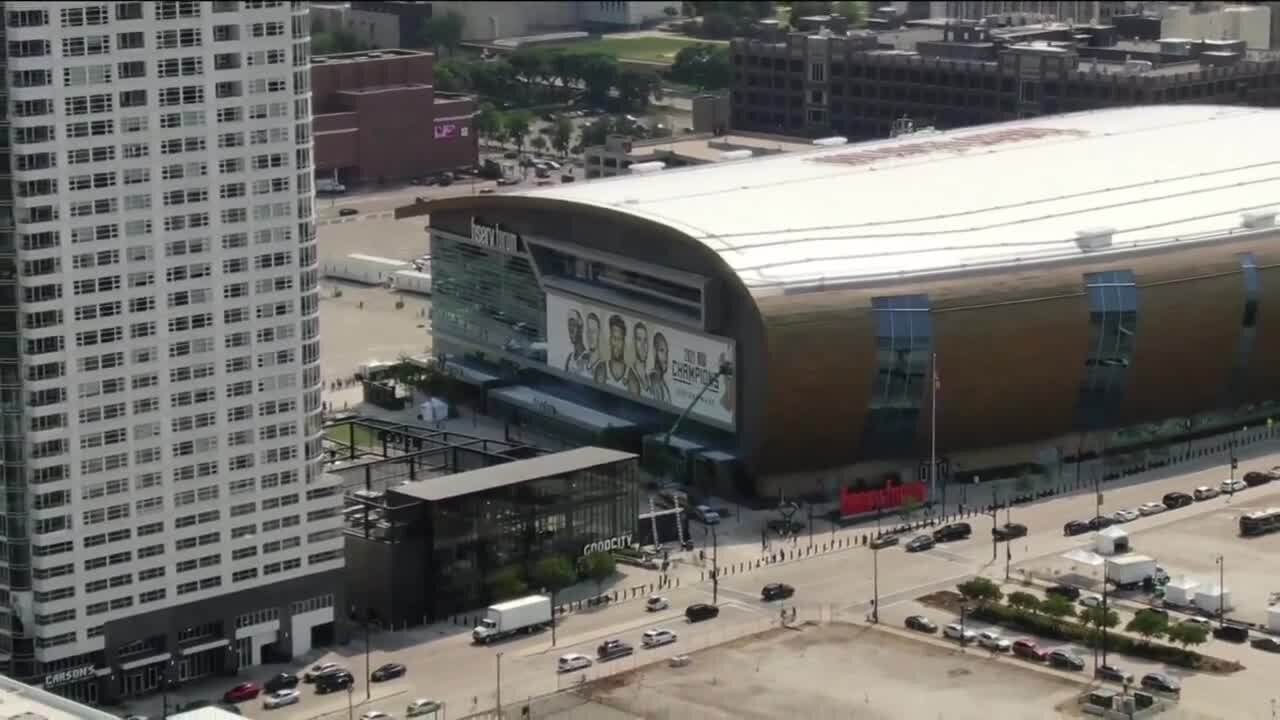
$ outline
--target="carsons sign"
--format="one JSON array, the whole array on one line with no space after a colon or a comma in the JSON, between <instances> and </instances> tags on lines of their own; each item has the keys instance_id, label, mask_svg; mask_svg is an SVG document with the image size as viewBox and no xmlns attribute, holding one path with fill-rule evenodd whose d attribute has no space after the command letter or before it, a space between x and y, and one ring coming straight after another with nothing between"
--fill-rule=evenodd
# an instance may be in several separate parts
<instances>
[{"instance_id":1,"label":"carsons sign","mask_svg":"<svg viewBox=\"0 0 1280 720\"><path fill-rule=\"evenodd\" d=\"M630 547L633 535L630 532L616 537L597 541L585 544L583 550L583 556L589 555L595 552L606 552Z\"/></svg>"},{"instance_id":2,"label":"carsons sign","mask_svg":"<svg viewBox=\"0 0 1280 720\"><path fill-rule=\"evenodd\" d=\"M83 665L81 666L56 672L46 675L42 686L47 689L79 681L95 675L96 670L93 665Z\"/></svg>"}]
</instances>

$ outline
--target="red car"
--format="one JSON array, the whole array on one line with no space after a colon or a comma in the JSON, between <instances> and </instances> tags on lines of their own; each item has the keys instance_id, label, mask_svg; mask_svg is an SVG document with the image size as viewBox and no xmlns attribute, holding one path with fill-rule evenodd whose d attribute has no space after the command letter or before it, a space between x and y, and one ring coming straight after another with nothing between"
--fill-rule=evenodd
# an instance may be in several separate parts
<instances>
[{"instance_id":1,"label":"red car","mask_svg":"<svg viewBox=\"0 0 1280 720\"><path fill-rule=\"evenodd\" d=\"M1035 661L1045 661L1049 654L1048 650L1040 648L1035 641L1024 637L1013 642L1011 649L1013 655L1022 658Z\"/></svg>"},{"instance_id":2,"label":"red car","mask_svg":"<svg viewBox=\"0 0 1280 720\"><path fill-rule=\"evenodd\" d=\"M234 687L227 691L223 697L224 702L231 703L237 703L257 698L260 694L262 689L258 683L254 682L245 682Z\"/></svg>"}]
</instances>

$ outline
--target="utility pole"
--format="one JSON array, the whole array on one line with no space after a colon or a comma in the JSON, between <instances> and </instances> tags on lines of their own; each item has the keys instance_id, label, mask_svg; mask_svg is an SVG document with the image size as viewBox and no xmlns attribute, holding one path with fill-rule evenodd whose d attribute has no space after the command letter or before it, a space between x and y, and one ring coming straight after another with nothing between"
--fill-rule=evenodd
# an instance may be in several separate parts
<instances>
[{"instance_id":1,"label":"utility pole","mask_svg":"<svg viewBox=\"0 0 1280 720\"><path fill-rule=\"evenodd\" d=\"M878 546L873 549L873 595L872 622L878 624L879 620L878 611L878 560L879 548Z\"/></svg>"},{"instance_id":2,"label":"utility pole","mask_svg":"<svg viewBox=\"0 0 1280 720\"><path fill-rule=\"evenodd\" d=\"M1216 559L1216 563L1219 568L1219 584L1218 588L1219 600L1219 607L1218 611L1219 625L1221 628L1225 623L1225 595L1224 582L1225 564L1223 555L1219 554Z\"/></svg>"},{"instance_id":3,"label":"utility pole","mask_svg":"<svg viewBox=\"0 0 1280 720\"><path fill-rule=\"evenodd\" d=\"M712 558L713 566L713 605L718 604L718 540L716 530L716 526L712 524L711 528L713 543L713 554Z\"/></svg>"},{"instance_id":4,"label":"utility pole","mask_svg":"<svg viewBox=\"0 0 1280 720\"><path fill-rule=\"evenodd\" d=\"M932 503L937 501L936 490L937 460L937 444L936 440L937 424L937 393L940 384L937 366L937 352L931 354L931 373L932 377L931 394L930 440L931 444L929 477L930 481L930 493L929 498ZM943 503L943 512L945 515L945 497Z\"/></svg>"},{"instance_id":5,"label":"utility pole","mask_svg":"<svg viewBox=\"0 0 1280 720\"><path fill-rule=\"evenodd\" d=\"M495 685L497 718L501 720L502 716L501 687L501 661L503 653L499 650L496 654L496 680Z\"/></svg>"},{"instance_id":6,"label":"utility pole","mask_svg":"<svg viewBox=\"0 0 1280 720\"><path fill-rule=\"evenodd\" d=\"M811 501L808 505L809 538L809 544L811 548L814 543L813 505Z\"/></svg>"},{"instance_id":7,"label":"utility pole","mask_svg":"<svg viewBox=\"0 0 1280 720\"><path fill-rule=\"evenodd\" d=\"M1107 650L1108 630L1105 622L1109 612L1109 575L1105 559L1104 561L1104 576L1102 600L1101 606L1103 619L1102 628L1102 661L1105 666L1107 657Z\"/></svg>"},{"instance_id":8,"label":"utility pole","mask_svg":"<svg viewBox=\"0 0 1280 720\"><path fill-rule=\"evenodd\" d=\"M370 651L369 610L366 606L364 621L364 650L366 666L365 678L366 682L366 701L371 700L371 688Z\"/></svg>"},{"instance_id":9,"label":"utility pole","mask_svg":"<svg viewBox=\"0 0 1280 720\"><path fill-rule=\"evenodd\" d=\"M993 497L993 503L990 510L991 517L993 525L992 528L992 556L991 561L994 562L997 560L997 538L995 532L997 525L998 506Z\"/></svg>"}]
</instances>

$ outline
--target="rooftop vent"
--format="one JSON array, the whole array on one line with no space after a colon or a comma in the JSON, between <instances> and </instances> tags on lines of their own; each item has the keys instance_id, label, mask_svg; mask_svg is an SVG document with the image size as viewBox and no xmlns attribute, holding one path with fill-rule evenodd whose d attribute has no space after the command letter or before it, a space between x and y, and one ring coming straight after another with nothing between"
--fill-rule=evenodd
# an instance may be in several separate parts
<instances>
[{"instance_id":1,"label":"rooftop vent","mask_svg":"<svg viewBox=\"0 0 1280 720\"><path fill-rule=\"evenodd\" d=\"M1247 212L1242 214L1242 227L1249 229L1258 229L1274 227L1277 213L1276 209L1266 209Z\"/></svg>"},{"instance_id":2,"label":"rooftop vent","mask_svg":"<svg viewBox=\"0 0 1280 720\"><path fill-rule=\"evenodd\" d=\"M750 159L753 155L752 151L748 149L740 149L721 152L719 157L721 161L730 161Z\"/></svg>"},{"instance_id":3,"label":"rooftop vent","mask_svg":"<svg viewBox=\"0 0 1280 720\"><path fill-rule=\"evenodd\" d=\"M663 170L666 166L664 162L658 161L631 164L630 169L632 174L640 174L651 173Z\"/></svg>"},{"instance_id":4,"label":"rooftop vent","mask_svg":"<svg viewBox=\"0 0 1280 720\"><path fill-rule=\"evenodd\" d=\"M1108 227L1097 227L1076 231L1076 243L1083 252L1091 252L1109 248L1112 244L1114 228Z\"/></svg>"},{"instance_id":5,"label":"rooftop vent","mask_svg":"<svg viewBox=\"0 0 1280 720\"><path fill-rule=\"evenodd\" d=\"M848 138L841 136L834 136L817 139L811 142L816 146L838 146L848 144Z\"/></svg>"}]
</instances>

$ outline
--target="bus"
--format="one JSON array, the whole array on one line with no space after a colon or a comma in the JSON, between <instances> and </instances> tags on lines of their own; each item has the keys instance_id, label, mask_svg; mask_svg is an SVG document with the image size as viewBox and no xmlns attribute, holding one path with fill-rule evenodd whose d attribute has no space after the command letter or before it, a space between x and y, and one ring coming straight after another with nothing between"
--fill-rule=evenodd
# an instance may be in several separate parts
<instances>
[{"instance_id":1,"label":"bus","mask_svg":"<svg viewBox=\"0 0 1280 720\"><path fill-rule=\"evenodd\" d=\"M1280 530L1280 508L1269 508L1246 513L1239 519L1240 535L1246 537L1266 534Z\"/></svg>"}]
</instances>

